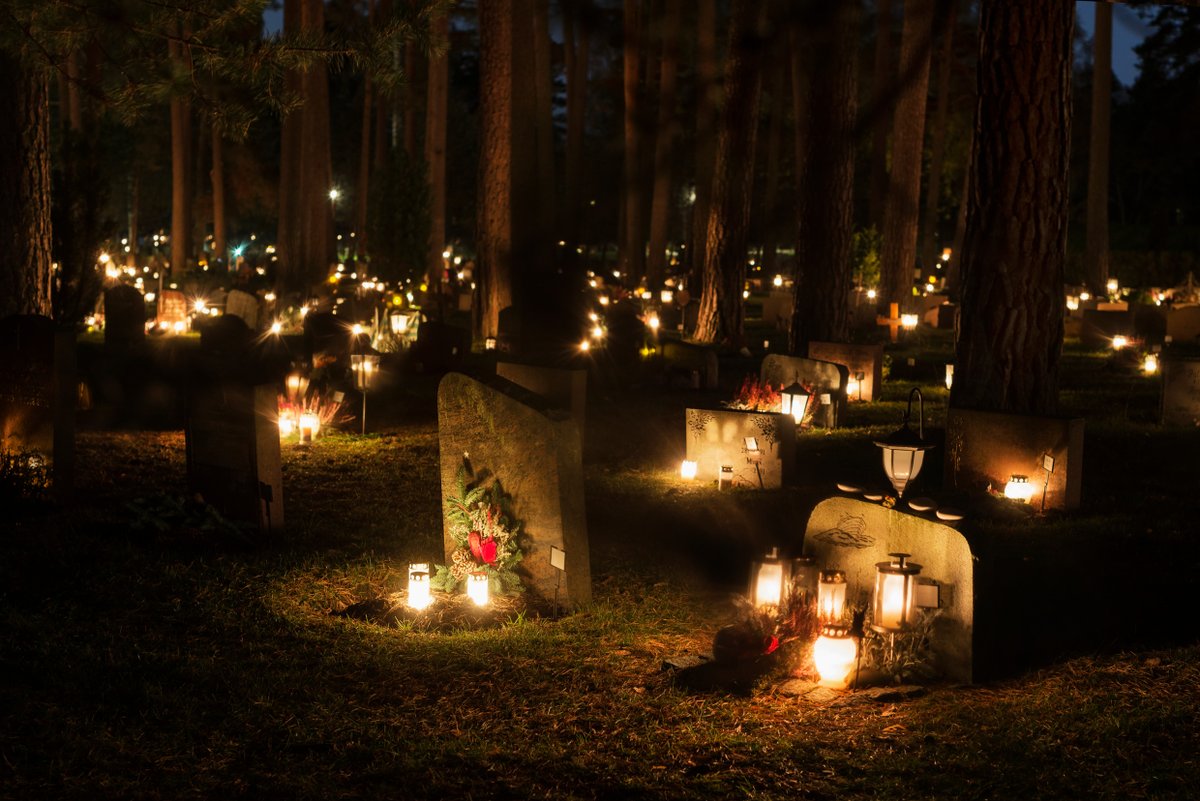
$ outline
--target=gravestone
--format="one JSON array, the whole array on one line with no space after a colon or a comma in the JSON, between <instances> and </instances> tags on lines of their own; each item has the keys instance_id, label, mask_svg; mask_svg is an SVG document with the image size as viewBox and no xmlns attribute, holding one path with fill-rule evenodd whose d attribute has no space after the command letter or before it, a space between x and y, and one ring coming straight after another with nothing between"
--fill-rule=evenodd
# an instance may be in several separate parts
<instances>
[{"instance_id":1,"label":"gravestone","mask_svg":"<svg viewBox=\"0 0 1200 801\"><path fill-rule=\"evenodd\" d=\"M277 391L275 384L252 385L229 379L201 382L191 399L185 432L188 487L229 519L255 525L261 532L280 531L284 524L282 478L278 424Z\"/></svg>"},{"instance_id":2,"label":"gravestone","mask_svg":"<svg viewBox=\"0 0 1200 801\"><path fill-rule=\"evenodd\" d=\"M217 358L230 358L243 356L253 342L253 332L239 316L221 315L204 321L199 325L201 350L205 356Z\"/></svg>"},{"instance_id":3,"label":"gravestone","mask_svg":"<svg viewBox=\"0 0 1200 801\"><path fill-rule=\"evenodd\" d=\"M188 324L188 309L185 294L177 290L165 289L158 295L157 322L161 325L165 322L169 330L176 332L186 331Z\"/></svg>"},{"instance_id":4,"label":"gravestone","mask_svg":"<svg viewBox=\"0 0 1200 801\"><path fill-rule=\"evenodd\" d=\"M941 523L855 499L838 497L824 500L815 507L808 520L804 534L804 553L813 556L820 569L845 571L847 583L847 605L870 604L873 592L877 563L891 561L889 553L911 554L911 561L922 566L920 579L937 581L940 613L934 622L930 645L935 669L950 680L970 683L974 674L975 558L966 539L957 531Z\"/></svg>"},{"instance_id":5,"label":"gravestone","mask_svg":"<svg viewBox=\"0 0 1200 801\"><path fill-rule=\"evenodd\" d=\"M1185 343L1200 339L1200 306L1188 306L1180 308L1173 308L1167 312L1166 321L1166 335L1170 336L1174 342Z\"/></svg>"},{"instance_id":6,"label":"gravestone","mask_svg":"<svg viewBox=\"0 0 1200 801\"><path fill-rule=\"evenodd\" d=\"M696 478L707 484L720 479L723 468L732 468L732 475L728 476L733 486L763 489L776 489L792 481L795 458L795 421L791 416L774 413L731 410L686 409L686 459L697 463Z\"/></svg>"},{"instance_id":7,"label":"gravestone","mask_svg":"<svg viewBox=\"0 0 1200 801\"><path fill-rule=\"evenodd\" d=\"M422 318L417 334L417 338L412 351L412 357L419 371L430 372L444 372L457 366L469 351L471 343L471 335L468 330L439 321Z\"/></svg>"},{"instance_id":8,"label":"gravestone","mask_svg":"<svg viewBox=\"0 0 1200 801\"><path fill-rule=\"evenodd\" d=\"M673 339L665 339L661 344L662 362L669 379L680 375L694 388L713 389L718 388L718 359L715 349Z\"/></svg>"},{"instance_id":9,"label":"gravestone","mask_svg":"<svg viewBox=\"0 0 1200 801\"><path fill-rule=\"evenodd\" d=\"M1133 307L1135 336L1145 344L1162 344L1167 333L1167 310L1158 306L1146 304L1137 304Z\"/></svg>"},{"instance_id":10,"label":"gravestone","mask_svg":"<svg viewBox=\"0 0 1200 801\"><path fill-rule=\"evenodd\" d=\"M854 397L861 396L861 400L871 402L880 398L882 391L882 379L883 347L881 343L867 345L825 342L809 342L808 357L811 359L835 363L846 366L850 379L861 372L863 378L859 383L859 392Z\"/></svg>"},{"instance_id":11,"label":"gravestone","mask_svg":"<svg viewBox=\"0 0 1200 801\"><path fill-rule=\"evenodd\" d=\"M834 429L844 413L846 401L846 386L849 379L849 372L846 366L828 361L772 353L764 358L760 373L760 382L786 387L795 382L811 387L813 394L808 403L812 413L812 425Z\"/></svg>"},{"instance_id":12,"label":"gravestone","mask_svg":"<svg viewBox=\"0 0 1200 801\"><path fill-rule=\"evenodd\" d=\"M1167 354L1162 361L1162 408L1161 419L1163 424L1168 425L1195 426L1200 425L1200 359L1184 358Z\"/></svg>"},{"instance_id":13,"label":"gravestone","mask_svg":"<svg viewBox=\"0 0 1200 801\"><path fill-rule=\"evenodd\" d=\"M785 331L790 327L790 317L792 310L792 291L784 289L772 289L762 303L762 321L778 330Z\"/></svg>"},{"instance_id":14,"label":"gravestone","mask_svg":"<svg viewBox=\"0 0 1200 801\"><path fill-rule=\"evenodd\" d=\"M496 479L513 498L513 515L520 521L527 540L519 570L529 592L573 610L591 601L590 560L584 502L581 435L576 422L564 411L551 408L544 399L504 379L496 378L483 382L453 372L442 379L438 388L438 417L443 505L455 488L458 471L465 463L477 478L485 473ZM565 552L565 566L562 571L551 563L553 548ZM443 532L447 560L456 546L447 526Z\"/></svg>"},{"instance_id":15,"label":"gravestone","mask_svg":"<svg viewBox=\"0 0 1200 801\"><path fill-rule=\"evenodd\" d=\"M947 413L946 452L944 463L944 487L970 492L983 492L990 484L994 491L1002 492L1012 475L1025 476L1036 488L1030 504L1041 508L1044 491L1046 509L1074 509L1080 505L1083 464L1084 419L1027 415L957 409L952 408Z\"/></svg>"},{"instance_id":16,"label":"gravestone","mask_svg":"<svg viewBox=\"0 0 1200 801\"><path fill-rule=\"evenodd\" d=\"M1134 317L1130 311L1090 309L1083 312L1080 336L1082 343L1086 348L1099 349L1111 347L1112 338L1117 334L1132 338L1134 334Z\"/></svg>"},{"instance_id":17,"label":"gravestone","mask_svg":"<svg viewBox=\"0 0 1200 801\"><path fill-rule=\"evenodd\" d=\"M240 318L250 330L254 330L258 327L259 305L257 297L247 292L237 289L230 291L226 299L225 315Z\"/></svg>"},{"instance_id":18,"label":"gravestone","mask_svg":"<svg viewBox=\"0 0 1200 801\"><path fill-rule=\"evenodd\" d=\"M567 369L504 361L499 361L496 366L496 375L546 399L553 407L569 411L583 435L585 420L587 370Z\"/></svg>"},{"instance_id":19,"label":"gravestone","mask_svg":"<svg viewBox=\"0 0 1200 801\"><path fill-rule=\"evenodd\" d=\"M105 345L110 348L127 349L141 344L145 337L145 303L143 295L131 285L117 285L104 291L105 323Z\"/></svg>"},{"instance_id":20,"label":"gravestone","mask_svg":"<svg viewBox=\"0 0 1200 801\"><path fill-rule=\"evenodd\" d=\"M330 312L310 312L304 317L303 326L306 354L311 364L335 362L347 362L352 341L351 328Z\"/></svg>"}]
</instances>

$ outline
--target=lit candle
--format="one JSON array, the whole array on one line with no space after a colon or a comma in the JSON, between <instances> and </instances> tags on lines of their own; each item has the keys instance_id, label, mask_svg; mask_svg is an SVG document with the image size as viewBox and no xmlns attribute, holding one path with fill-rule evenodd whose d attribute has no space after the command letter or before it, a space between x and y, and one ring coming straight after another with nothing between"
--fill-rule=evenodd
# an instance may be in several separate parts
<instances>
[{"instance_id":1,"label":"lit candle","mask_svg":"<svg viewBox=\"0 0 1200 801\"><path fill-rule=\"evenodd\" d=\"M433 603L429 581L429 567L427 563L411 563L409 569L407 592L407 602L409 607L418 610L426 609Z\"/></svg>"},{"instance_id":2,"label":"lit candle","mask_svg":"<svg viewBox=\"0 0 1200 801\"><path fill-rule=\"evenodd\" d=\"M1010 478L1005 487L1004 492L1004 497L1025 503L1029 502L1033 496L1034 486L1026 476L1013 474Z\"/></svg>"},{"instance_id":3,"label":"lit candle","mask_svg":"<svg viewBox=\"0 0 1200 801\"><path fill-rule=\"evenodd\" d=\"M846 598L846 581L845 572L838 570L825 570L820 572L818 584L818 607L820 619L824 622L835 623L841 620L843 616Z\"/></svg>"},{"instance_id":4,"label":"lit candle","mask_svg":"<svg viewBox=\"0 0 1200 801\"><path fill-rule=\"evenodd\" d=\"M847 685L847 679L853 668L857 654L857 644L844 626L825 626L813 646L814 664L823 683L843 687Z\"/></svg>"},{"instance_id":5,"label":"lit candle","mask_svg":"<svg viewBox=\"0 0 1200 801\"><path fill-rule=\"evenodd\" d=\"M681 478L688 480L695 479L697 474L698 465L696 461L690 460L682 460L680 471Z\"/></svg>"},{"instance_id":6,"label":"lit candle","mask_svg":"<svg viewBox=\"0 0 1200 801\"><path fill-rule=\"evenodd\" d=\"M489 601L489 578L487 574L482 572L474 572L468 575L467 589L467 593L469 597L477 606L484 607L488 605Z\"/></svg>"}]
</instances>

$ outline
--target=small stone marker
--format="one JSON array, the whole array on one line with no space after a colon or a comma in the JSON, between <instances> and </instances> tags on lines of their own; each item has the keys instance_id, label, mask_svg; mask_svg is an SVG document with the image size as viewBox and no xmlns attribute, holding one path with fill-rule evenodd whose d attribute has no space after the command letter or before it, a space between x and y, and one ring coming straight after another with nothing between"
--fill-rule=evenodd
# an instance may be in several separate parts
<instances>
[{"instance_id":1,"label":"small stone marker","mask_svg":"<svg viewBox=\"0 0 1200 801\"><path fill-rule=\"evenodd\" d=\"M814 556L821 570L844 570L848 584L847 599L862 597L869 603L876 578L876 563L890 561L890 552L910 553L912 562L922 565L921 578L937 581L941 590L941 613L934 623L931 645L935 669L950 679L966 682L972 681L975 589L974 557L966 540L961 534L946 525L855 499L836 497L820 502L809 517L804 534L804 553Z\"/></svg>"},{"instance_id":2,"label":"small stone marker","mask_svg":"<svg viewBox=\"0 0 1200 801\"><path fill-rule=\"evenodd\" d=\"M727 468L725 479L731 486L764 489L776 489L791 481L795 454L795 420L789 415L733 410L686 409L686 459L697 463L696 478L706 484L722 478L722 468Z\"/></svg>"},{"instance_id":3,"label":"small stone marker","mask_svg":"<svg viewBox=\"0 0 1200 801\"><path fill-rule=\"evenodd\" d=\"M1200 359L1190 359L1168 355L1162 360L1162 424L1167 425L1195 426L1200 425Z\"/></svg>"},{"instance_id":4,"label":"small stone marker","mask_svg":"<svg viewBox=\"0 0 1200 801\"><path fill-rule=\"evenodd\" d=\"M850 373L845 365L815 359L774 354L770 354L764 358L760 372L760 382L786 387L795 382L810 386L814 393L808 402L814 426L833 428L837 426L846 405L846 388Z\"/></svg>"},{"instance_id":5,"label":"small stone marker","mask_svg":"<svg viewBox=\"0 0 1200 801\"><path fill-rule=\"evenodd\" d=\"M185 433L189 488L229 519L254 524L263 532L281 530L284 522L282 477L278 426L277 389L274 384L250 385L230 380L203 383L191 401Z\"/></svg>"},{"instance_id":6,"label":"small stone marker","mask_svg":"<svg viewBox=\"0 0 1200 801\"><path fill-rule=\"evenodd\" d=\"M106 347L124 349L133 347L143 342L145 335L145 302L142 294L129 285L118 285L104 291L105 333L104 340Z\"/></svg>"},{"instance_id":7,"label":"small stone marker","mask_svg":"<svg viewBox=\"0 0 1200 801\"><path fill-rule=\"evenodd\" d=\"M546 399L552 406L569 411L583 434L585 419L587 370L558 368L505 361L499 361L496 366L496 375Z\"/></svg>"},{"instance_id":8,"label":"small stone marker","mask_svg":"<svg viewBox=\"0 0 1200 801\"><path fill-rule=\"evenodd\" d=\"M1045 494L1044 509L1073 509L1079 506L1082 486L1084 419L985 412L950 408L947 413L946 452L944 462L944 483L947 488L982 493L990 483L994 491L1002 492L1012 475L1025 476L1036 488L1030 504L1040 509ZM1053 472L1044 470L1047 454L1052 458Z\"/></svg>"},{"instance_id":9,"label":"small stone marker","mask_svg":"<svg viewBox=\"0 0 1200 801\"><path fill-rule=\"evenodd\" d=\"M158 295L157 320L160 326L165 323L171 332L180 332L187 329L188 310L185 294L179 290L165 289Z\"/></svg>"},{"instance_id":10,"label":"small stone marker","mask_svg":"<svg viewBox=\"0 0 1200 801\"><path fill-rule=\"evenodd\" d=\"M529 592L572 611L591 602L590 562L584 501L581 436L577 425L567 412L549 407L545 400L504 379L496 378L483 382L452 372L442 379L438 388L438 418L443 502L454 489L459 468L467 463L475 476L485 473L497 479L513 499L513 512L528 540L519 570ZM443 534L447 559L456 546L447 528Z\"/></svg>"},{"instance_id":11,"label":"small stone marker","mask_svg":"<svg viewBox=\"0 0 1200 801\"><path fill-rule=\"evenodd\" d=\"M1192 342L1200 338L1200 306L1188 306L1181 308L1175 308L1168 311L1166 317L1166 335L1170 336L1173 341L1181 343Z\"/></svg>"},{"instance_id":12,"label":"small stone marker","mask_svg":"<svg viewBox=\"0 0 1200 801\"><path fill-rule=\"evenodd\" d=\"M809 342L808 357L811 359L835 363L846 367L850 376L861 373L864 377L859 383L859 393L862 401L873 402L881 396L882 388L883 345L879 343L869 345L825 342Z\"/></svg>"},{"instance_id":13,"label":"small stone marker","mask_svg":"<svg viewBox=\"0 0 1200 801\"><path fill-rule=\"evenodd\" d=\"M902 322L898 303L889 303L889 315L885 317L879 314L876 318L876 324L880 326L886 326L889 331L889 338L891 342L896 342L898 338L898 332L901 328Z\"/></svg>"},{"instance_id":14,"label":"small stone marker","mask_svg":"<svg viewBox=\"0 0 1200 801\"><path fill-rule=\"evenodd\" d=\"M762 321L778 330L785 331L789 326L793 300L792 290L783 289L772 289L763 301L762 310Z\"/></svg>"},{"instance_id":15,"label":"small stone marker","mask_svg":"<svg viewBox=\"0 0 1200 801\"><path fill-rule=\"evenodd\" d=\"M225 310L226 315L240 318L250 330L257 329L259 314L259 303L257 297L247 292L237 289L229 291L226 301Z\"/></svg>"},{"instance_id":16,"label":"small stone marker","mask_svg":"<svg viewBox=\"0 0 1200 801\"><path fill-rule=\"evenodd\" d=\"M712 348L672 339L665 339L661 347L663 365L669 377L680 375L693 378L695 388L716 389L718 385L718 360L716 352Z\"/></svg>"}]
</instances>

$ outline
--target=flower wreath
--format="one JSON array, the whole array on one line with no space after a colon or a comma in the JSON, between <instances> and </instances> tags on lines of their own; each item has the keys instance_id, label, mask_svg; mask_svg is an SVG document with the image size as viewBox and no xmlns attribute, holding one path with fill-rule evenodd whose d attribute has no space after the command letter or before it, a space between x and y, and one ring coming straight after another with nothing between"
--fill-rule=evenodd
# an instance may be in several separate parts
<instances>
[{"instance_id":1,"label":"flower wreath","mask_svg":"<svg viewBox=\"0 0 1200 801\"><path fill-rule=\"evenodd\" d=\"M450 555L450 565L438 565L430 586L436 589L451 593L473 572L483 572L489 576L490 592L496 595L508 595L524 592L524 587L515 570L524 555L518 543L521 536L520 523L513 518L511 511L512 497L504 491L498 478L487 485L482 479L473 485L467 484L466 467L460 467L456 480L456 492L445 501L445 514L456 546Z\"/></svg>"}]
</instances>

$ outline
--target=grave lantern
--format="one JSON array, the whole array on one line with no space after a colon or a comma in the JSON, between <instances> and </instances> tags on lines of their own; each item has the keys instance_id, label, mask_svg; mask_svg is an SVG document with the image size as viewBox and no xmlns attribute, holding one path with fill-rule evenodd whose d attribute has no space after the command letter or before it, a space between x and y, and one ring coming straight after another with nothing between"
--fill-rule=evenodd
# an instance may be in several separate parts
<instances>
[{"instance_id":1,"label":"grave lantern","mask_svg":"<svg viewBox=\"0 0 1200 801\"><path fill-rule=\"evenodd\" d=\"M1158 359L1157 355L1153 353L1149 353L1144 357L1143 370L1147 375L1151 375L1157 373L1158 369Z\"/></svg>"},{"instance_id":2,"label":"grave lantern","mask_svg":"<svg viewBox=\"0 0 1200 801\"><path fill-rule=\"evenodd\" d=\"M431 605L432 601L429 579L429 567L427 563L411 563L409 567L407 590L407 603L409 607L418 610L426 609Z\"/></svg>"},{"instance_id":3,"label":"grave lantern","mask_svg":"<svg viewBox=\"0 0 1200 801\"><path fill-rule=\"evenodd\" d=\"M791 575L790 588L792 593L805 594L810 599L814 599L817 594L819 572L816 567L814 556L801 556L792 559L790 569Z\"/></svg>"},{"instance_id":4,"label":"grave lantern","mask_svg":"<svg viewBox=\"0 0 1200 801\"><path fill-rule=\"evenodd\" d=\"M773 287L779 288L783 286L784 282L782 275L776 274L773 279Z\"/></svg>"},{"instance_id":5,"label":"grave lantern","mask_svg":"<svg viewBox=\"0 0 1200 801\"><path fill-rule=\"evenodd\" d=\"M1108 278L1106 285L1106 289L1109 295L1116 295L1119 290L1119 281L1115 278Z\"/></svg>"},{"instance_id":6,"label":"grave lantern","mask_svg":"<svg viewBox=\"0 0 1200 801\"><path fill-rule=\"evenodd\" d=\"M1079 296L1068 295L1066 298L1066 308L1070 311L1075 311L1079 309L1080 301Z\"/></svg>"},{"instance_id":7,"label":"grave lantern","mask_svg":"<svg viewBox=\"0 0 1200 801\"><path fill-rule=\"evenodd\" d=\"M306 411L300 414L298 423L299 433L299 439L301 443L311 443L319 433L320 427L320 417L315 413L310 411Z\"/></svg>"},{"instance_id":8,"label":"grave lantern","mask_svg":"<svg viewBox=\"0 0 1200 801\"><path fill-rule=\"evenodd\" d=\"M914 387L910 393L902 427L885 438L874 443L882 450L883 464L888 477L896 491L898 496L902 496L907 484L917 477L921 469L925 452L934 446L923 439L923 397L919 388ZM914 433L909 427L913 396L918 398L919 406L918 432Z\"/></svg>"},{"instance_id":9,"label":"grave lantern","mask_svg":"<svg viewBox=\"0 0 1200 801\"><path fill-rule=\"evenodd\" d=\"M909 554L903 553L891 553L892 561L877 563L874 596L872 629L884 633L901 631L912 623L916 578L921 570L921 566L907 561Z\"/></svg>"},{"instance_id":10,"label":"grave lantern","mask_svg":"<svg viewBox=\"0 0 1200 801\"><path fill-rule=\"evenodd\" d=\"M1025 475L1012 474L1005 486L1004 493L1004 497L1024 503L1029 503L1034 493L1034 486Z\"/></svg>"},{"instance_id":11,"label":"grave lantern","mask_svg":"<svg viewBox=\"0 0 1200 801\"><path fill-rule=\"evenodd\" d=\"M1090 293L1085 290L1080 292L1079 297L1080 301L1087 301L1091 299Z\"/></svg>"},{"instance_id":12,"label":"grave lantern","mask_svg":"<svg viewBox=\"0 0 1200 801\"><path fill-rule=\"evenodd\" d=\"M497 338L494 336L487 336L484 342L484 346L485 350L490 351L496 350L497 342Z\"/></svg>"},{"instance_id":13,"label":"grave lantern","mask_svg":"<svg viewBox=\"0 0 1200 801\"><path fill-rule=\"evenodd\" d=\"M952 388L954 372L955 368L953 364L947 363L945 366L945 385L948 391Z\"/></svg>"},{"instance_id":14,"label":"grave lantern","mask_svg":"<svg viewBox=\"0 0 1200 801\"><path fill-rule=\"evenodd\" d=\"M857 642L850 635L848 627L837 625L825 625L813 646L813 661L822 682L843 687L848 684L847 679L853 668L857 655Z\"/></svg>"},{"instance_id":15,"label":"grave lantern","mask_svg":"<svg viewBox=\"0 0 1200 801\"><path fill-rule=\"evenodd\" d=\"M397 336L404 335L408 329L410 318L409 314L400 312L394 312L389 315L389 322L392 333Z\"/></svg>"},{"instance_id":16,"label":"grave lantern","mask_svg":"<svg viewBox=\"0 0 1200 801\"><path fill-rule=\"evenodd\" d=\"M734 473L732 465L723 465L719 467L718 484L718 489L732 488Z\"/></svg>"},{"instance_id":17,"label":"grave lantern","mask_svg":"<svg viewBox=\"0 0 1200 801\"><path fill-rule=\"evenodd\" d=\"M1128 339L1126 336L1118 334L1113 336L1111 342L1112 348L1115 350L1120 350L1124 348L1128 345Z\"/></svg>"},{"instance_id":18,"label":"grave lantern","mask_svg":"<svg viewBox=\"0 0 1200 801\"><path fill-rule=\"evenodd\" d=\"M281 437L288 437L295 431L297 422L293 411L289 409L279 413L278 424Z\"/></svg>"},{"instance_id":19,"label":"grave lantern","mask_svg":"<svg viewBox=\"0 0 1200 801\"><path fill-rule=\"evenodd\" d=\"M674 299L674 291L667 289L665 289L660 292L660 300L662 304L669 305L673 303Z\"/></svg>"},{"instance_id":20,"label":"grave lantern","mask_svg":"<svg viewBox=\"0 0 1200 801\"><path fill-rule=\"evenodd\" d=\"M818 587L818 614L820 621L828 623L836 623L842 620L845 608L847 584L845 572L838 570L823 570L819 572Z\"/></svg>"},{"instance_id":21,"label":"grave lantern","mask_svg":"<svg viewBox=\"0 0 1200 801\"><path fill-rule=\"evenodd\" d=\"M694 479L696 478L698 465L696 461L692 460L682 460L680 471L681 478L688 480Z\"/></svg>"},{"instance_id":22,"label":"grave lantern","mask_svg":"<svg viewBox=\"0 0 1200 801\"><path fill-rule=\"evenodd\" d=\"M810 396L807 390L798 382L794 382L781 391L781 412L786 415L792 415L797 425L802 424Z\"/></svg>"},{"instance_id":23,"label":"grave lantern","mask_svg":"<svg viewBox=\"0 0 1200 801\"><path fill-rule=\"evenodd\" d=\"M757 608L768 606L779 606L783 602L788 581L787 570L788 565L778 557L778 548L773 547L763 560L752 563L749 592L751 603Z\"/></svg>"},{"instance_id":24,"label":"grave lantern","mask_svg":"<svg viewBox=\"0 0 1200 801\"><path fill-rule=\"evenodd\" d=\"M356 353L352 353L350 357L352 370L354 374L356 387L362 395L362 434L365 435L366 421L366 405L367 393L372 387L379 371L380 354L368 346L362 348Z\"/></svg>"},{"instance_id":25,"label":"grave lantern","mask_svg":"<svg viewBox=\"0 0 1200 801\"><path fill-rule=\"evenodd\" d=\"M907 330L913 330L918 326L919 318L917 314L907 313L901 315L901 326Z\"/></svg>"},{"instance_id":26,"label":"grave lantern","mask_svg":"<svg viewBox=\"0 0 1200 801\"><path fill-rule=\"evenodd\" d=\"M467 588L468 597L478 606L483 607L487 606L489 602L489 578L487 574L483 572L473 572L468 575Z\"/></svg>"},{"instance_id":27,"label":"grave lantern","mask_svg":"<svg viewBox=\"0 0 1200 801\"><path fill-rule=\"evenodd\" d=\"M862 400L862 386L865 376L863 372L856 372L847 380L846 390L847 398L852 399L856 397L857 400Z\"/></svg>"},{"instance_id":28,"label":"grave lantern","mask_svg":"<svg viewBox=\"0 0 1200 801\"><path fill-rule=\"evenodd\" d=\"M308 379L297 373L291 373L286 380L286 385L289 397L295 399L304 397L307 393L309 383Z\"/></svg>"}]
</instances>

